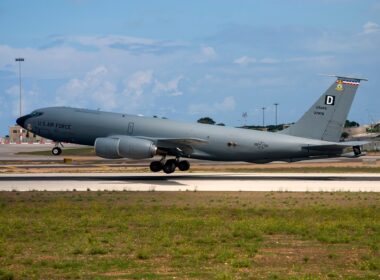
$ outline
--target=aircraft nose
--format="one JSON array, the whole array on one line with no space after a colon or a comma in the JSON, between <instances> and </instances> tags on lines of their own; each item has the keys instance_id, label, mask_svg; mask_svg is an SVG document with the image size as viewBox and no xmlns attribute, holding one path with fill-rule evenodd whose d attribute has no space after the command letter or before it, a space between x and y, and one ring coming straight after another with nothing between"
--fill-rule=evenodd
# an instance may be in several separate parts
<instances>
[{"instance_id":1,"label":"aircraft nose","mask_svg":"<svg viewBox=\"0 0 380 280\"><path fill-rule=\"evenodd\" d=\"M23 126L25 125L25 121L29 118L29 115L27 115L19 117L16 121L16 123L22 127L26 128Z\"/></svg>"}]
</instances>

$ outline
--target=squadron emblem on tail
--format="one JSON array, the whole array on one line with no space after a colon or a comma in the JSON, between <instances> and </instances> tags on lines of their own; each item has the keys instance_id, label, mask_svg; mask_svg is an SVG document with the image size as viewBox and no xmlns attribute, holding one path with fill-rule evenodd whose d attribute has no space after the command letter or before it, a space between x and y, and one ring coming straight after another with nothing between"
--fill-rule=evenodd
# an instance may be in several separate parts
<instances>
[{"instance_id":1,"label":"squadron emblem on tail","mask_svg":"<svg viewBox=\"0 0 380 280\"><path fill-rule=\"evenodd\" d=\"M343 91L343 81L341 80L337 80L337 85L335 89L338 91Z\"/></svg>"}]
</instances>

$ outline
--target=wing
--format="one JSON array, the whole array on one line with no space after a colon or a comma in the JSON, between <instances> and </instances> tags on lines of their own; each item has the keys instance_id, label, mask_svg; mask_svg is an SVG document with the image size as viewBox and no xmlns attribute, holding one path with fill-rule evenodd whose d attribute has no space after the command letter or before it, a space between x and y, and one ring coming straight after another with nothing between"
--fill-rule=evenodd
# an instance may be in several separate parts
<instances>
[{"instance_id":1,"label":"wing","mask_svg":"<svg viewBox=\"0 0 380 280\"><path fill-rule=\"evenodd\" d=\"M192 154L197 146L203 145L208 143L208 140L197 138L148 138L151 140L156 144L157 148L166 152L170 154L170 155L186 157Z\"/></svg>"}]
</instances>

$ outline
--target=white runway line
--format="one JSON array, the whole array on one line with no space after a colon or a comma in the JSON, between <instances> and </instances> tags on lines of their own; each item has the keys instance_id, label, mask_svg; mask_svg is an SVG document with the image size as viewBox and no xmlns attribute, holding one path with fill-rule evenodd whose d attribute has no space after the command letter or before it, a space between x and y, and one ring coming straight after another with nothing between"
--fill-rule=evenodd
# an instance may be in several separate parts
<instances>
[{"instance_id":1,"label":"white runway line","mask_svg":"<svg viewBox=\"0 0 380 280\"><path fill-rule=\"evenodd\" d=\"M265 173L261 174L241 173L178 173L170 175L147 173L87 173L73 174L52 173L50 174L0 174L0 191L28 191L32 190L45 191L74 191L72 190L83 191L90 190L95 191L99 190L132 191L267 191L314 192L346 191L353 192L380 192L380 174L293 174L283 173L271 174Z\"/></svg>"}]
</instances>

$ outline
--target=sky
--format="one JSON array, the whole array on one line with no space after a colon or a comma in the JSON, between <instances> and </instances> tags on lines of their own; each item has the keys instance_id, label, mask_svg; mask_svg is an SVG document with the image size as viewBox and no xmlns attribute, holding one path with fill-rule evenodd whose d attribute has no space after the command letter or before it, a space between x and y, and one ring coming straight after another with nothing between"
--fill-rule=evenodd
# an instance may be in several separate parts
<instances>
[{"instance_id":1,"label":"sky","mask_svg":"<svg viewBox=\"0 0 380 280\"><path fill-rule=\"evenodd\" d=\"M98 0L68 0L42 1L0 0L0 135L5 135L19 114L19 67L15 60L16 56L26 58L21 66L22 88L22 115L38 108L53 106L68 106L161 117L188 122L207 116L231 126L262 123L262 107L266 107L265 124L275 124L275 103L278 103L278 123L295 122L335 80L320 74L351 75L370 79L361 84L348 118L364 124L380 120L380 0L237 0L195 0L191 1L163 0L156 1Z\"/></svg>"}]
</instances>

